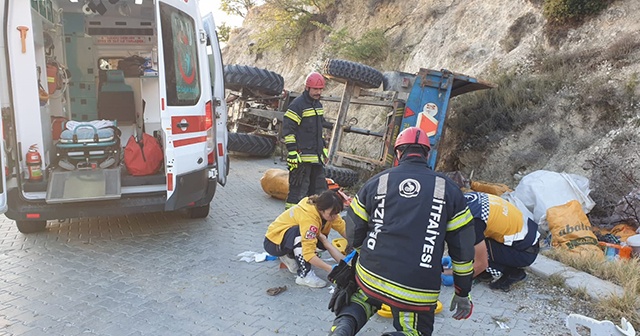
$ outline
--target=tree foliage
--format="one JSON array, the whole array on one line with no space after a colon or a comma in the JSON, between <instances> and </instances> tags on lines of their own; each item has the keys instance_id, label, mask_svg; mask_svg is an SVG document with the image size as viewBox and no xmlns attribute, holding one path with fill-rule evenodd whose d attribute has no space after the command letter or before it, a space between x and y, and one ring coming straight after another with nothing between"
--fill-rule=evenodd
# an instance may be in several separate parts
<instances>
[{"instance_id":1,"label":"tree foliage","mask_svg":"<svg viewBox=\"0 0 640 336\"><path fill-rule=\"evenodd\" d=\"M219 41L224 42L228 42L231 30L231 27L226 24L224 22L218 26L217 29Z\"/></svg>"},{"instance_id":2,"label":"tree foliage","mask_svg":"<svg viewBox=\"0 0 640 336\"><path fill-rule=\"evenodd\" d=\"M335 2L335 0L266 0L257 15L257 19L262 27L261 31L254 36L257 41L256 47L257 51L270 50L287 50L295 46L300 38L304 33L316 28L322 28L325 24L325 13Z\"/></svg>"},{"instance_id":3,"label":"tree foliage","mask_svg":"<svg viewBox=\"0 0 640 336\"><path fill-rule=\"evenodd\" d=\"M257 0L221 0L220 9L224 12L231 15L237 15L245 18L249 10L257 5Z\"/></svg>"}]
</instances>

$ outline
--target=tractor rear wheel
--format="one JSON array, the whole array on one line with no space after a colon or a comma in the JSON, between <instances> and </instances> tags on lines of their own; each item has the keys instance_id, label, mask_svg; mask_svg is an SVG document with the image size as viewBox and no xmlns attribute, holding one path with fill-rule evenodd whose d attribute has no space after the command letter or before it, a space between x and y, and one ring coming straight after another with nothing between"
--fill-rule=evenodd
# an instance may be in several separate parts
<instances>
[{"instance_id":1,"label":"tractor rear wheel","mask_svg":"<svg viewBox=\"0 0 640 336\"><path fill-rule=\"evenodd\" d=\"M343 83L347 81L353 81L358 86L364 88L379 88L383 81L383 74L379 71L367 65L349 61L336 59L328 59L325 63L323 69L323 74L328 77Z\"/></svg>"},{"instance_id":2,"label":"tractor rear wheel","mask_svg":"<svg viewBox=\"0 0 640 336\"><path fill-rule=\"evenodd\" d=\"M224 79L226 88L233 91L240 91L244 88L259 96L262 95L278 95L282 93L284 86L284 80L281 75L268 70L250 66L242 65L224 65Z\"/></svg>"},{"instance_id":3,"label":"tractor rear wheel","mask_svg":"<svg viewBox=\"0 0 640 336\"><path fill-rule=\"evenodd\" d=\"M275 150L276 144L275 138L246 133L228 133L228 142L227 147L228 151L238 152L260 157L267 157L273 154Z\"/></svg>"},{"instance_id":4,"label":"tractor rear wheel","mask_svg":"<svg viewBox=\"0 0 640 336\"><path fill-rule=\"evenodd\" d=\"M354 185L358 182L359 178L358 172L348 168L329 165L325 165L325 177L330 178L340 186L343 187L350 187Z\"/></svg>"}]
</instances>

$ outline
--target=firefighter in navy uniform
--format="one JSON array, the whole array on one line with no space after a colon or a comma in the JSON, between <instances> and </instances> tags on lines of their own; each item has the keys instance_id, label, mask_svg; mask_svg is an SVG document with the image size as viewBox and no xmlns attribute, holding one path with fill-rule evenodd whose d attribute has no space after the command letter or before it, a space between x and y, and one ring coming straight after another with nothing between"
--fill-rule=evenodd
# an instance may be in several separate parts
<instances>
[{"instance_id":1,"label":"firefighter in navy uniform","mask_svg":"<svg viewBox=\"0 0 640 336\"><path fill-rule=\"evenodd\" d=\"M466 319L471 315L473 307L469 293L472 285L474 246L475 237L471 213L459 188L452 180L429 169L427 164L430 142L425 132L416 127L409 127L398 135L394 148L400 165L381 172L366 182L352 201L347 216L347 237L349 244L359 250L359 256L353 267L346 267L342 260L329 275L329 279L337 285L328 307L336 314L330 335L355 335L383 303L391 307L395 332L388 332L383 335L433 335L434 313L440 290L442 268L441 264L446 242L453 265L455 292L450 306L454 319Z\"/></svg>"},{"instance_id":2,"label":"firefighter in navy uniform","mask_svg":"<svg viewBox=\"0 0 640 336\"><path fill-rule=\"evenodd\" d=\"M328 156L327 146L322 134L324 118L323 106L319 100L325 85L325 78L317 72L311 72L305 80L305 91L292 101L284 115L283 122L283 138L288 151L287 163L289 170L289 191L285 206L285 210L295 205L304 197L319 194L328 189L323 166Z\"/></svg>"}]
</instances>

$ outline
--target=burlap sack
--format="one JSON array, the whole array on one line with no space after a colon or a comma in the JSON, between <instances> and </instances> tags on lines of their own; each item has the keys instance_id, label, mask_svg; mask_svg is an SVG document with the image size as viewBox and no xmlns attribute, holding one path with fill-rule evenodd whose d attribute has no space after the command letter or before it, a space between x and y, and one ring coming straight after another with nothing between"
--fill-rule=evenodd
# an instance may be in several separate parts
<instances>
[{"instance_id":1,"label":"burlap sack","mask_svg":"<svg viewBox=\"0 0 640 336\"><path fill-rule=\"evenodd\" d=\"M552 237L551 245L555 248L563 248L575 253L586 254L595 254L603 257L602 251L598 246L598 242L596 237L591 228L591 224L578 201L573 200L563 205L555 206L548 209L546 215Z\"/></svg>"},{"instance_id":2,"label":"burlap sack","mask_svg":"<svg viewBox=\"0 0 640 336\"><path fill-rule=\"evenodd\" d=\"M493 195L500 196L505 192L512 191L507 185L498 183L494 183L482 181L475 181L475 180L471 182L471 189L475 191L480 192L488 193Z\"/></svg>"},{"instance_id":3,"label":"burlap sack","mask_svg":"<svg viewBox=\"0 0 640 336\"><path fill-rule=\"evenodd\" d=\"M283 200L287 198L289 190L289 183L288 178L289 173L287 170L272 168L274 169L268 169L263 175L260 180L263 191L273 197L279 199Z\"/></svg>"}]
</instances>

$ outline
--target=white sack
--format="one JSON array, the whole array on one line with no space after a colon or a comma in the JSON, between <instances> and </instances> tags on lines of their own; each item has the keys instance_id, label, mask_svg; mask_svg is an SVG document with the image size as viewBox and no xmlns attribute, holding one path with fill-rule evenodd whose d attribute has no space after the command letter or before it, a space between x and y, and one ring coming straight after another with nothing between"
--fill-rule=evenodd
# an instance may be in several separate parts
<instances>
[{"instance_id":1,"label":"white sack","mask_svg":"<svg viewBox=\"0 0 640 336\"><path fill-rule=\"evenodd\" d=\"M514 204L525 214L522 207L526 208L532 215L532 219L540 225L539 230L545 236L548 232L548 224L546 220L546 210L552 207L565 204L572 200L576 200L580 203L585 214L588 214L595 205L595 203L590 197L589 180L585 177L579 175L539 170L524 176L514 191L502 197Z\"/></svg>"}]
</instances>

